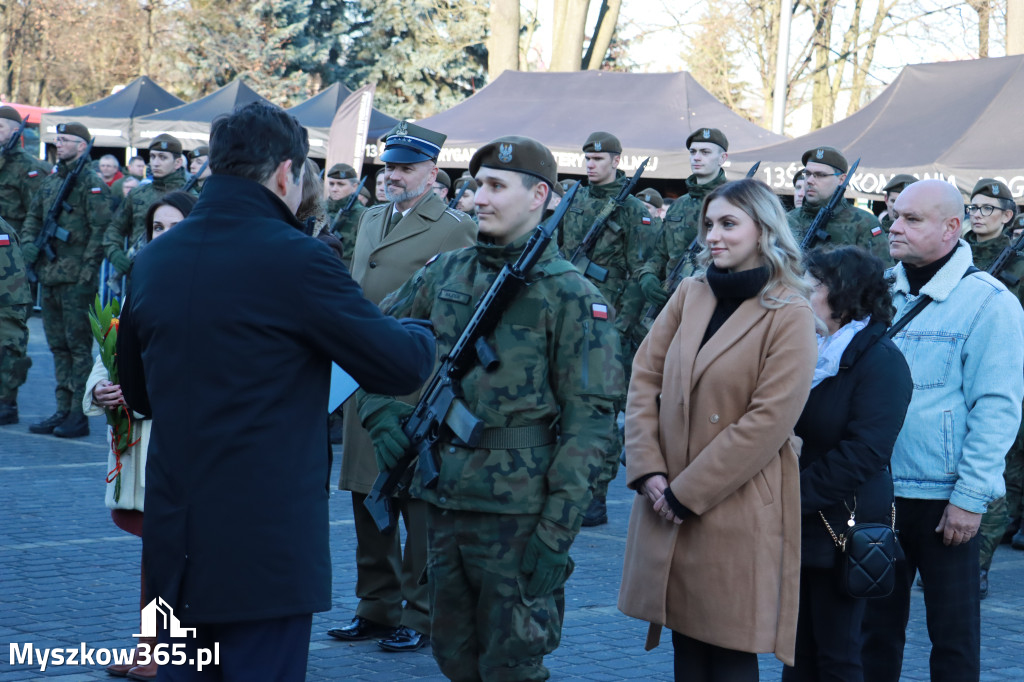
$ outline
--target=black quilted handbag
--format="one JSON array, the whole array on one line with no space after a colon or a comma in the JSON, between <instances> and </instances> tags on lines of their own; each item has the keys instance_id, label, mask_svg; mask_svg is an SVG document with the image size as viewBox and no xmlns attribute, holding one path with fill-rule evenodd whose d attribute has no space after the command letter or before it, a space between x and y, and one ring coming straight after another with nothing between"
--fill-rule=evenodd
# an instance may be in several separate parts
<instances>
[{"instance_id":1,"label":"black quilted handbag","mask_svg":"<svg viewBox=\"0 0 1024 682\"><path fill-rule=\"evenodd\" d=\"M879 598L889 596L893 590L895 582L895 564L897 552L897 540L895 532L895 507L893 504L891 525L875 523L856 524L854 510L850 510L850 518L847 523L848 528L841 538L837 536L823 515L819 513L837 547L837 560L836 573L840 592L852 598Z\"/></svg>"}]
</instances>

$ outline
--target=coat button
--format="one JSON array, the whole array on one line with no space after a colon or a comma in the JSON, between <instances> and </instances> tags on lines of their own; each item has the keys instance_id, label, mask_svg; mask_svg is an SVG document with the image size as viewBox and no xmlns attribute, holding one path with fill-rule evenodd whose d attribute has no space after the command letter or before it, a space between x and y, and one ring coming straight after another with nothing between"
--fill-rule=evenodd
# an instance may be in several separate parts
<instances>
[{"instance_id":1,"label":"coat button","mask_svg":"<svg viewBox=\"0 0 1024 682\"><path fill-rule=\"evenodd\" d=\"M451 454L455 454L456 452L456 448L454 447L450 447L449 449L449 453Z\"/></svg>"},{"instance_id":2,"label":"coat button","mask_svg":"<svg viewBox=\"0 0 1024 682\"><path fill-rule=\"evenodd\" d=\"M370 261L369 264L369 268L374 269L377 265L375 261Z\"/></svg>"},{"instance_id":3,"label":"coat button","mask_svg":"<svg viewBox=\"0 0 1024 682\"><path fill-rule=\"evenodd\" d=\"M718 423L719 419L719 415L715 414L713 414L710 418L710 422L713 423Z\"/></svg>"},{"instance_id":4,"label":"coat button","mask_svg":"<svg viewBox=\"0 0 1024 682\"><path fill-rule=\"evenodd\" d=\"M443 504L447 502L447 498L443 496L442 496L440 497L439 498L439 502Z\"/></svg>"}]
</instances>

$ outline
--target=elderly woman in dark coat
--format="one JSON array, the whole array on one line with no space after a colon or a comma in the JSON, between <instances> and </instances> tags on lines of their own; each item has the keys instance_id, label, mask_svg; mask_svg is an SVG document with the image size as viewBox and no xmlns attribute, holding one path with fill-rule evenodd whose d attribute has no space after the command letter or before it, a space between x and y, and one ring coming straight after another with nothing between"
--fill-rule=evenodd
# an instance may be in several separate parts
<instances>
[{"instance_id":1,"label":"elderly woman in dark coat","mask_svg":"<svg viewBox=\"0 0 1024 682\"><path fill-rule=\"evenodd\" d=\"M904 356L885 334L894 314L881 260L857 247L843 247L832 250L815 250L806 255L807 279L813 290L809 301L824 330L818 337L819 356L810 396L794 431L803 441L800 469L802 519L801 580L795 667L785 667L782 680L862 682L860 629L866 602L840 594L835 570L837 549L822 516L839 536L855 513L856 522L891 523L893 486L888 464L911 398L913 383Z\"/></svg>"}]
</instances>

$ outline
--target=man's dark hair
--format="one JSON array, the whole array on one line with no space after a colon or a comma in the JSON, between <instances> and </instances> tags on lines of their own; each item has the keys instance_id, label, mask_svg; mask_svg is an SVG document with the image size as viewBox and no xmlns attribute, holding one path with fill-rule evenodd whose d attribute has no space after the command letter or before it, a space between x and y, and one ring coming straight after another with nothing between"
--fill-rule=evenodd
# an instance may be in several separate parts
<instances>
[{"instance_id":1,"label":"man's dark hair","mask_svg":"<svg viewBox=\"0 0 1024 682\"><path fill-rule=\"evenodd\" d=\"M213 123L211 131L209 165L212 173L240 177L262 183L271 176L279 164L287 160L293 161L291 171L295 180L299 179L309 148L307 131L296 119L277 106L261 102L254 102L238 109L231 114L218 117Z\"/></svg>"},{"instance_id":2,"label":"man's dark hair","mask_svg":"<svg viewBox=\"0 0 1024 682\"><path fill-rule=\"evenodd\" d=\"M805 256L805 265L809 274L827 287L829 291L827 300L835 320L841 325L870 316L872 323L881 323L889 327L894 314L893 305L888 283L884 274L885 267L881 260L862 248L854 246L843 246L834 249L818 248L811 251Z\"/></svg>"}]
</instances>

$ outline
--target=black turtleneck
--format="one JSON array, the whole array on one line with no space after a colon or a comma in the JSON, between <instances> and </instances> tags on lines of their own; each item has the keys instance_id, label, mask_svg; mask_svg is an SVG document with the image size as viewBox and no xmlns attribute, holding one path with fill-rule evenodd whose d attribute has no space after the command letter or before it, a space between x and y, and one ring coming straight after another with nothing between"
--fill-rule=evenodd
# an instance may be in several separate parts
<instances>
[{"instance_id":1,"label":"black turtleneck","mask_svg":"<svg viewBox=\"0 0 1024 682\"><path fill-rule=\"evenodd\" d=\"M706 329L700 347L704 345L744 301L757 295L768 281L769 271L767 266L736 272L723 271L711 264L706 271L706 279L717 300L717 304Z\"/></svg>"},{"instance_id":2,"label":"black turtleneck","mask_svg":"<svg viewBox=\"0 0 1024 682\"><path fill-rule=\"evenodd\" d=\"M921 266L915 266L903 263L910 289L910 293L915 296L919 294L921 288L930 281L939 270L950 260L957 249L955 246L948 254L931 263Z\"/></svg>"}]
</instances>

